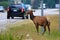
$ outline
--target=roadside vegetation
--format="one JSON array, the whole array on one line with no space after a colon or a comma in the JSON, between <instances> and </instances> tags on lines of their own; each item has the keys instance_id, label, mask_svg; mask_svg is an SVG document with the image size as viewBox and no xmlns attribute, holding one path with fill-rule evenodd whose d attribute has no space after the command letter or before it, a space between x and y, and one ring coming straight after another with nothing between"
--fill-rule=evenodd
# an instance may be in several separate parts
<instances>
[{"instance_id":1,"label":"roadside vegetation","mask_svg":"<svg viewBox=\"0 0 60 40\"><path fill-rule=\"evenodd\" d=\"M50 29L51 27L51 34L49 35L47 30L46 32L43 36L42 34L42 30L40 26L39 32L40 30L40 34L37 34L35 27L32 21L30 20L20 21L22 22L19 21L13 24L14 23L8 24L7 25L7 29L5 31L1 31L0 36L0 40L25 40L29 39L34 40L60 40L60 35L59 28L58 24L59 26L58 21L58 15L52 15L48 16L50 18L51 24Z\"/></svg>"},{"instance_id":2,"label":"roadside vegetation","mask_svg":"<svg viewBox=\"0 0 60 40\"><path fill-rule=\"evenodd\" d=\"M9 4L8 1L2 1L4 2L0 2L0 6L4 6L5 10L7 8Z\"/></svg>"}]
</instances>

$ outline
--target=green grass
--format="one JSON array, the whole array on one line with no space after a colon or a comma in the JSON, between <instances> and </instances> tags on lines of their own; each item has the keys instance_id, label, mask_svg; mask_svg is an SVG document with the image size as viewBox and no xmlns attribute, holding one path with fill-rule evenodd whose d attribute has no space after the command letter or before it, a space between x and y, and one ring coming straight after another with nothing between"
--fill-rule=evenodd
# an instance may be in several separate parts
<instances>
[{"instance_id":1,"label":"green grass","mask_svg":"<svg viewBox=\"0 0 60 40\"><path fill-rule=\"evenodd\" d=\"M60 40L60 34L58 26L58 15L52 15L47 17L51 18L50 19L51 23L50 29L51 27L51 34L49 36L48 31L48 29L44 35L41 34L41 26L39 30L40 32L40 34L37 34L35 27L32 21L30 20L26 20L21 22L19 21L13 24L8 24L7 26L7 30L5 30L5 31L0 33L0 40L27 40L25 39L30 38L34 40ZM26 36L29 34L31 36Z\"/></svg>"}]
</instances>

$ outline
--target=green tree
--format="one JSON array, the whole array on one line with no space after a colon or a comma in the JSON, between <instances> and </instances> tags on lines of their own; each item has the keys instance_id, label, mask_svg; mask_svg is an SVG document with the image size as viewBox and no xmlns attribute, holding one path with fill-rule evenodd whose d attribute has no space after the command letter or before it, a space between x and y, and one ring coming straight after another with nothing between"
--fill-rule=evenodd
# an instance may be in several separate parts
<instances>
[{"instance_id":1,"label":"green tree","mask_svg":"<svg viewBox=\"0 0 60 40\"><path fill-rule=\"evenodd\" d=\"M26 4L31 4L31 0L26 0Z\"/></svg>"},{"instance_id":2,"label":"green tree","mask_svg":"<svg viewBox=\"0 0 60 40\"><path fill-rule=\"evenodd\" d=\"M55 3L58 4L59 2L59 0L55 0Z\"/></svg>"},{"instance_id":3,"label":"green tree","mask_svg":"<svg viewBox=\"0 0 60 40\"><path fill-rule=\"evenodd\" d=\"M55 6L55 0L47 0L47 7L50 8L54 8Z\"/></svg>"},{"instance_id":4,"label":"green tree","mask_svg":"<svg viewBox=\"0 0 60 40\"><path fill-rule=\"evenodd\" d=\"M9 0L0 0L0 2L7 1Z\"/></svg>"},{"instance_id":5,"label":"green tree","mask_svg":"<svg viewBox=\"0 0 60 40\"><path fill-rule=\"evenodd\" d=\"M38 8L40 5L40 0L34 0L33 7L34 8Z\"/></svg>"},{"instance_id":6,"label":"green tree","mask_svg":"<svg viewBox=\"0 0 60 40\"><path fill-rule=\"evenodd\" d=\"M23 3L27 4L31 4L31 0L21 0Z\"/></svg>"}]
</instances>

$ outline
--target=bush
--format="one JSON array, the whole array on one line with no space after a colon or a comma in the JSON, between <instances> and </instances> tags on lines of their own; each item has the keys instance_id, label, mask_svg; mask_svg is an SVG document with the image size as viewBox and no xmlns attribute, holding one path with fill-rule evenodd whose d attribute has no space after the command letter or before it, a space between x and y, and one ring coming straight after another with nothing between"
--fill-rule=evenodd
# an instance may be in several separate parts
<instances>
[{"instance_id":1,"label":"bush","mask_svg":"<svg viewBox=\"0 0 60 40\"><path fill-rule=\"evenodd\" d=\"M4 6L5 9L9 4L8 1L3 1L5 2L0 2L0 6Z\"/></svg>"}]
</instances>

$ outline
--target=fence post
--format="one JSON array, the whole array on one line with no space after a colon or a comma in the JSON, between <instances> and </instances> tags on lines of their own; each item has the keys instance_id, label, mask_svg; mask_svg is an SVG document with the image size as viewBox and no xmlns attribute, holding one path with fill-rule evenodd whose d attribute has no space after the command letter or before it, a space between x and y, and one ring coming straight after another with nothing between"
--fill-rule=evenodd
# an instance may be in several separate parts
<instances>
[{"instance_id":1,"label":"fence post","mask_svg":"<svg viewBox=\"0 0 60 40\"><path fill-rule=\"evenodd\" d=\"M43 0L41 0L41 16L43 16Z\"/></svg>"},{"instance_id":2,"label":"fence post","mask_svg":"<svg viewBox=\"0 0 60 40\"><path fill-rule=\"evenodd\" d=\"M43 0L41 0L41 16L43 16ZM44 27L42 27L42 34L44 31Z\"/></svg>"}]
</instances>

